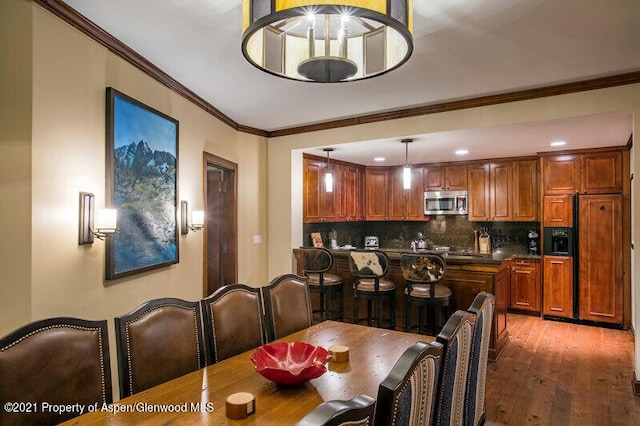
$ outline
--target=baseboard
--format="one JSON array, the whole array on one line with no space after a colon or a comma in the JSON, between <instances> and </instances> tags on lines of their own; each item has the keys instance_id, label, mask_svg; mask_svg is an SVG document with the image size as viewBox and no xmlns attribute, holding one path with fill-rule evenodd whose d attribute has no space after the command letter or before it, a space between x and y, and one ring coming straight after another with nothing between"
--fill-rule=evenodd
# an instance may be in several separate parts
<instances>
[{"instance_id":1,"label":"baseboard","mask_svg":"<svg viewBox=\"0 0 640 426\"><path fill-rule=\"evenodd\" d=\"M640 396L640 381L636 376L635 372L634 370L633 385L633 390L634 394Z\"/></svg>"}]
</instances>

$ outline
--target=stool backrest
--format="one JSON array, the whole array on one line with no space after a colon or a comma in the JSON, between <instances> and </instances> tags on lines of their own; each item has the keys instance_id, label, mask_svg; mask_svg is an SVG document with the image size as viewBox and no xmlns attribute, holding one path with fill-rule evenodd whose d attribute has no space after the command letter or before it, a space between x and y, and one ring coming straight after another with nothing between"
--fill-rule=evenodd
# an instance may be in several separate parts
<instances>
[{"instance_id":1,"label":"stool backrest","mask_svg":"<svg viewBox=\"0 0 640 426\"><path fill-rule=\"evenodd\" d=\"M351 250L349 256L350 268L353 275L359 278L379 278L385 276L388 270L389 261L387 256L384 252L375 250Z\"/></svg>"},{"instance_id":2,"label":"stool backrest","mask_svg":"<svg viewBox=\"0 0 640 426\"><path fill-rule=\"evenodd\" d=\"M436 297L435 293L436 289L435 284L441 280L444 276L446 271L446 262L442 256L435 254L402 253L400 257L400 264L402 273L404 278L407 283L408 295L413 291L413 284L430 284L430 294L431 298Z\"/></svg>"}]
</instances>

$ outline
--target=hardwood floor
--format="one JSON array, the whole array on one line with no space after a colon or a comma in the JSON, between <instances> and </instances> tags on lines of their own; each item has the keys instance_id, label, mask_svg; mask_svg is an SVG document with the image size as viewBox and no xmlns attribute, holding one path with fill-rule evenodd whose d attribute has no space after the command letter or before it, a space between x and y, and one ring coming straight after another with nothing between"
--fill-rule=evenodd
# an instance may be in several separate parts
<instances>
[{"instance_id":1,"label":"hardwood floor","mask_svg":"<svg viewBox=\"0 0 640 426\"><path fill-rule=\"evenodd\" d=\"M488 365L486 402L487 408L486 425L633 425L640 425L640 396L634 395L632 390L634 345L631 331L615 330L546 320L531 316L508 314L510 341L498 361Z\"/></svg>"}]
</instances>

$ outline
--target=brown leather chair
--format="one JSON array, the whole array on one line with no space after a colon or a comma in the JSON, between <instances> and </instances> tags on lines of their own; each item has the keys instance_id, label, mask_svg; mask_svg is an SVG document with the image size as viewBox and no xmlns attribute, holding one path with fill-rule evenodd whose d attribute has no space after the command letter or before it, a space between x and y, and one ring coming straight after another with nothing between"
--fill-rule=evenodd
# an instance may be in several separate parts
<instances>
[{"instance_id":1,"label":"brown leather chair","mask_svg":"<svg viewBox=\"0 0 640 426\"><path fill-rule=\"evenodd\" d=\"M417 342L406 350L380 385L378 393L375 418L375 426L406 425L429 425L433 424L437 387L443 348L441 344L437 343Z\"/></svg>"},{"instance_id":2,"label":"brown leather chair","mask_svg":"<svg viewBox=\"0 0 640 426\"><path fill-rule=\"evenodd\" d=\"M410 331L412 327L411 320L411 312L412 306L418 306L418 333L425 333L424 308L433 308L432 336L437 334L441 328L440 324L441 310L445 308L445 322L448 317L452 290L439 282L444 277L446 270L446 262L442 256L435 254L402 253L400 257L401 270L406 283L405 293L406 305L406 331Z\"/></svg>"},{"instance_id":3,"label":"brown leather chair","mask_svg":"<svg viewBox=\"0 0 640 426\"><path fill-rule=\"evenodd\" d=\"M174 298L163 298L149 301L127 314L115 318L116 337L119 371L120 397L125 397L139 392L164 382L204 367L206 363L200 308L200 303Z\"/></svg>"},{"instance_id":4,"label":"brown leather chair","mask_svg":"<svg viewBox=\"0 0 640 426\"><path fill-rule=\"evenodd\" d=\"M210 296L201 301L203 311L208 351L207 355L209 364L214 363L265 344L266 337L262 311L263 307L261 292L259 288L253 288L243 284L232 284L220 288Z\"/></svg>"},{"instance_id":5,"label":"brown leather chair","mask_svg":"<svg viewBox=\"0 0 640 426\"><path fill-rule=\"evenodd\" d=\"M323 403L318 406L297 423L296 426L364 426L373 424L376 400L364 394L361 394L349 400L331 400Z\"/></svg>"},{"instance_id":6,"label":"brown leather chair","mask_svg":"<svg viewBox=\"0 0 640 426\"><path fill-rule=\"evenodd\" d=\"M275 278L268 286L262 288L265 308L265 315L268 326L268 331L269 341L275 340L311 326L312 322L311 303L307 278L293 274L286 274Z\"/></svg>"},{"instance_id":7,"label":"brown leather chair","mask_svg":"<svg viewBox=\"0 0 640 426\"><path fill-rule=\"evenodd\" d=\"M37 321L24 326L0 339L0 400L3 405L0 409L0 425L55 424L63 422L81 414L79 411L61 414L57 414L44 409L42 404L63 405L80 405L85 413L91 405L109 404L113 401L107 325L107 320L89 321L75 318L59 317ZM22 407L9 410L4 406L8 402L23 403ZM30 413L25 410L31 408Z\"/></svg>"},{"instance_id":8,"label":"brown leather chair","mask_svg":"<svg viewBox=\"0 0 640 426\"><path fill-rule=\"evenodd\" d=\"M303 248L302 251L304 255L304 275L308 277L309 288L311 293L317 293L319 296L319 308L311 312L318 313L320 322L329 319L342 321L343 317L344 302L343 295L343 282L340 276L328 272L333 265L333 257L330 251L324 248Z\"/></svg>"},{"instance_id":9,"label":"brown leather chair","mask_svg":"<svg viewBox=\"0 0 640 426\"><path fill-rule=\"evenodd\" d=\"M349 256L349 260L351 272L354 277L353 289L354 291L354 323L359 323L360 319L358 314L359 302L361 298L367 300L367 323L370 327L373 319L372 310L372 305L374 301L377 306L377 314L376 318L378 327L382 326L383 322L387 322L387 328L395 329L395 283L385 277L388 271L389 263L387 255L384 252L375 250L351 250ZM388 319L383 319L383 303L388 301L389 315Z\"/></svg>"}]
</instances>

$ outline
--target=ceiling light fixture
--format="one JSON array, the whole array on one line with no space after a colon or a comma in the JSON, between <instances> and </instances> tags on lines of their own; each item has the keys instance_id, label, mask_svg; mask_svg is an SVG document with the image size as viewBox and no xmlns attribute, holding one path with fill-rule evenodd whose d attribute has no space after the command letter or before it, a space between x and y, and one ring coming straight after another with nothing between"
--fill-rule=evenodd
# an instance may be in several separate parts
<instances>
[{"instance_id":1,"label":"ceiling light fixture","mask_svg":"<svg viewBox=\"0 0 640 426\"><path fill-rule=\"evenodd\" d=\"M411 189L411 166L408 161L408 145L413 142L413 139L401 139L401 143L405 144L405 163L403 167L403 189L408 190L406 189Z\"/></svg>"},{"instance_id":2,"label":"ceiling light fixture","mask_svg":"<svg viewBox=\"0 0 640 426\"><path fill-rule=\"evenodd\" d=\"M376 162L384 162L386 160L385 157L375 157L374 160Z\"/></svg>"},{"instance_id":3,"label":"ceiling light fixture","mask_svg":"<svg viewBox=\"0 0 640 426\"><path fill-rule=\"evenodd\" d=\"M408 60L413 50L412 25L412 0L338 0L329 2L325 0L243 0L243 22L242 51L245 58L257 68L277 76L302 81L329 83L358 80L383 74L400 66Z\"/></svg>"},{"instance_id":4,"label":"ceiling light fixture","mask_svg":"<svg viewBox=\"0 0 640 426\"><path fill-rule=\"evenodd\" d=\"M327 153L327 163L326 170L324 178L325 178L325 191L329 193L334 191L333 190L333 178L330 167L329 158L330 152L334 151L334 149L332 148L326 148L322 149Z\"/></svg>"},{"instance_id":5,"label":"ceiling light fixture","mask_svg":"<svg viewBox=\"0 0 640 426\"><path fill-rule=\"evenodd\" d=\"M457 155L466 155L470 152L466 149L459 149L455 151L456 156Z\"/></svg>"},{"instance_id":6,"label":"ceiling light fixture","mask_svg":"<svg viewBox=\"0 0 640 426\"><path fill-rule=\"evenodd\" d=\"M566 145L566 142L564 141L553 141L555 142L551 142L550 145L551 146L557 147L558 146L562 146Z\"/></svg>"}]
</instances>

